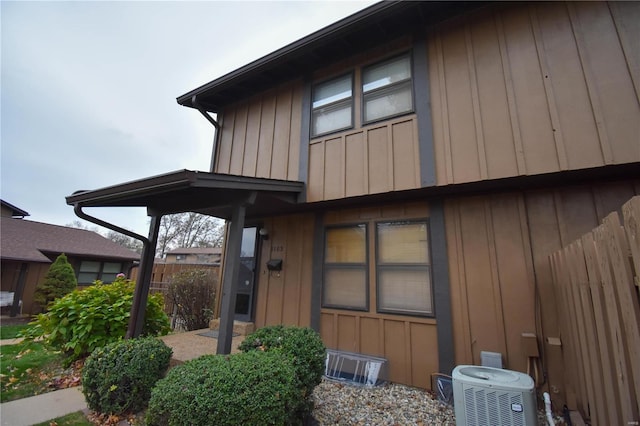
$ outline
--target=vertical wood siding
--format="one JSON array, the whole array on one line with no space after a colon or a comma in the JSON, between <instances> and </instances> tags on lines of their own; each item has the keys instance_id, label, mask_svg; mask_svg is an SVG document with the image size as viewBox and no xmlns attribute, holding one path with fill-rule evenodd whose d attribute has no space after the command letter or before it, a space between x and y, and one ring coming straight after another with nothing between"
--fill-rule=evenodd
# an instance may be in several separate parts
<instances>
[{"instance_id":1,"label":"vertical wood siding","mask_svg":"<svg viewBox=\"0 0 640 426\"><path fill-rule=\"evenodd\" d=\"M257 327L279 324L310 326L311 280L313 232L314 218L312 214L271 218L265 221L262 226L269 230L269 239L261 242L259 262L256 271L257 288L255 322ZM271 259L283 259L283 271L267 271L266 262Z\"/></svg>"},{"instance_id":2,"label":"vertical wood siding","mask_svg":"<svg viewBox=\"0 0 640 426\"><path fill-rule=\"evenodd\" d=\"M307 199L309 202L420 188L420 178L419 151L416 116L410 115L355 130L331 135L326 138L312 141L309 148L309 173Z\"/></svg>"},{"instance_id":3,"label":"vertical wood siding","mask_svg":"<svg viewBox=\"0 0 640 426\"><path fill-rule=\"evenodd\" d=\"M565 389L565 375L573 375L573 366L563 355L564 348L542 340L542 332L547 337L561 337L564 312L570 307L559 303L562 298L553 282L548 256L596 226L609 213L620 209L623 203L640 192L640 180L560 188L555 190L544 190L452 199L445 203L446 221L456 364L480 364L480 351L502 352L506 368L527 372L527 356L522 352L521 333L536 332L548 375L545 387L556 401L574 400L575 389Z\"/></svg>"},{"instance_id":4,"label":"vertical wood siding","mask_svg":"<svg viewBox=\"0 0 640 426\"><path fill-rule=\"evenodd\" d=\"M370 312L358 312L334 309L321 309L320 331L326 347L384 357L389 360L388 380L430 389L430 374L438 371L438 353L436 319L384 314L377 314L373 307ZM312 268L314 215L296 215L271 218L264 221L263 226L269 229L270 239L262 242L259 259L255 323L257 327L278 324L310 326L311 280ZM327 224L343 223L366 220L429 217L426 203L407 204L393 204L377 207L327 212L325 220ZM280 273L266 271L266 261L272 258L283 258L283 269ZM375 306L375 291L371 291L371 306Z\"/></svg>"},{"instance_id":5,"label":"vertical wood siding","mask_svg":"<svg viewBox=\"0 0 640 426\"><path fill-rule=\"evenodd\" d=\"M388 360L387 380L425 388L431 388L430 378L432 373L438 372L438 341L436 325L436 319L429 318L384 314L377 313L375 308L377 304L375 286L376 277L374 260L369 261L369 312L363 312L324 308L321 309L320 330L323 340L329 348L383 357ZM378 220L396 220L425 218L429 217L429 209L426 203L400 203L354 209L332 211L325 214L325 225L365 222L373 223ZM370 248L375 247L375 231L371 228L368 235Z\"/></svg>"},{"instance_id":6,"label":"vertical wood siding","mask_svg":"<svg viewBox=\"0 0 640 426\"><path fill-rule=\"evenodd\" d=\"M33 301L34 293L38 283L42 282L51 264L43 263L34 263L28 263L28 268L25 280L25 286L23 290L21 312L24 314L36 314L40 312L40 307ZM3 261L2 266L1 273L2 291L11 291L15 292L15 287L17 283L22 262L7 261Z\"/></svg>"},{"instance_id":7,"label":"vertical wood siding","mask_svg":"<svg viewBox=\"0 0 640 426\"><path fill-rule=\"evenodd\" d=\"M543 2L532 5L523 4L504 6L444 25L429 34L429 67L437 180L438 185L443 185L522 175L529 175L640 161L640 106L638 92L640 77L640 4L633 2L608 3L598 2Z\"/></svg>"},{"instance_id":8,"label":"vertical wood siding","mask_svg":"<svg viewBox=\"0 0 640 426\"><path fill-rule=\"evenodd\" d=\"M266 92L225 109L222 118L222 125L214 171L218 173L288 180L297 180L299 173L299 161L301 116L302 82L296 81Z\"/></svg>"}]
</instances>

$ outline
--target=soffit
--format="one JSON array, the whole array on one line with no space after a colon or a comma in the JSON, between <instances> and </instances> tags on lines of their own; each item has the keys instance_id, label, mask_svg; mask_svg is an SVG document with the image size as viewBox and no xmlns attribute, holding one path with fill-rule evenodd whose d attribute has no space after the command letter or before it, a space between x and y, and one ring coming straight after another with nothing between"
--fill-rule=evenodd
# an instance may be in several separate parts
<instances>
[{"instance_id":1,"label":"soffit","mask_svg":"<svg viewBox=\"0 0 640 426\"><path fill-rule=\"evenodd\" d=\"M424 38L425 28L482 6L488 2L448 1L383 1L339 21L187 93L177 98L177 102L184 106L195 108L192 100L195 95L199 104L208 112L220 112L224 106L250 96L284 82L300 78L317 70L366 50L408 34Z\"/></svg>"}]
</instances>

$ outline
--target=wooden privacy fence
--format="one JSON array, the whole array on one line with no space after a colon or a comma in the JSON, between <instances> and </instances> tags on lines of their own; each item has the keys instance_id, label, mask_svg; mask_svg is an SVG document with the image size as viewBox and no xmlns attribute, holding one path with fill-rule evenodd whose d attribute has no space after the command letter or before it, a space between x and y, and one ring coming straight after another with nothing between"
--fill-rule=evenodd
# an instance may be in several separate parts
<instances>
[{"instance_id":1,"label":"wooden privacy fence","mask_svg":"<svg viewBox=\"0 0 640 426\"><path fill-rule=\"evenodd\" d=\"M551 266L560 313L564 363L566 368L565 382L568 390L575 392L577 407L585 417L589 417L593 425L615 425L638 424L640 409L640 310L639 306L640 242L640 196L636 196L622 206L623 224L617 211L609 214L598 227L550 256Z\"/></svg>"},{"instance_id":2,"label":"wooden privacy fence","mask_svg":"<svg viewBox=\"0 0 640 426\"><path fill-rule=\"evenodd\" d=\"M217 278L219 273L220 265L208 264L197 264L175 263L154 263L153 268L150 286L150 293L163 293L165 297L165 311L168 315L172 316L174 312L173 302L167 297L169 282L173 274L184 270L193 269L205 269L211 271L212 275ZM137 268L131 275L131 280L136 280L137 276ZM216 291L218 291L218 278L215 283L216 287Z\"/></svg>"}]
</instances>

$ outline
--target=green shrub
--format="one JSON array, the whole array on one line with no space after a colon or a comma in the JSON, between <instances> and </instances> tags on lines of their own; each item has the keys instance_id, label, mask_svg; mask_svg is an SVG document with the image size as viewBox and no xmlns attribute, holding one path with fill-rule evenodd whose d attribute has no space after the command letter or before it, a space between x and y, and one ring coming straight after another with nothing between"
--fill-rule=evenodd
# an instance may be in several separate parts
<instances>
[{"instance_id":1,"label":"green shrub","mask_svg":"<svg viewBox=\"0 0 640 426\"><path fill-rule=\"evenodd\" d=\"M265 353L253 352L227 356L217 355L206 355L173 368L164 379L159 380L153 389L146 417L147 425L191 425L195 426L224 425L279 425L290 424L295 421L292 407L297 407L299 395L295 388L294 369L288 357L278 352Z\"/></svg>"},{"instance_id":2,"label":"green shrub","mask_svg":"<svg viewBox=\"0 0 640 426\"><path fill-rule=\"evenodd\" d=\"M240 344L239 348L242 352L259 351L280 351L291 358L296 371L296 385L301 395L303 404L297 409L300 411L299 415L303 416L309 413L312 407L310 397L313 390L321 381L325 369L326 349L318 333L311 329L290 326L276 325L259 329L250 335Z\"/></svg>"},{"instance_id":3,"label":"green shrub","mask_svg":"<svg viewBox=\"0 0 640 426\"><path fill-rule=\"evenodd\" d=\"M176 273L171 277L168 289L168 297L174 304L177 308L176 312L176 316L179 322L187 331L208 328L209 322L213 316L213 310L215 303L215 290L216 278L209 270L203 269L188 269Z\"/></svg>"},{"instance_id":4,"label":"green shrub","mask_svg":"<svg viewBox=\"0 0 640 426\"><path fill-rule=\"evenodd\" d=\"M104 347L96 349L86 360L82 373L82 390L84 394L89 408L100 413L111 414L120 414L128 412L136 412L145 408L151 395L151 390L155 384L164 374L169 366L172 350L159 339L152 337L131 339L115 342Z\"/></svg>"},{"instance_id":5,"label":"green shrub","mask_svg":"<svg viewBox=\"0 0 640 426\"><path fill-rule=\"evenodd\" d=\"M23 332L26 339L31 340L42 337L47 344L69 355L69 362L87 355L96 349L123 338L126 332L129 320L135 283L123 278L119 278L111 284L104 284L97 280L94 285L81 290L76 290L62 298L58 299L51 304L48 312L39 315L30 323L30 327ZM164 302L161 294L153 294L148 296L143 335L155 336L168 333L170 329L169 319L163 310Z\"/></svg>"},{"instance_id":6,"label":"green shrub","mask_svg":"<svg viewBox=\"0 0 640 426\"><path fill-rule=\"evenodd\" d=\"M46 309L49 303L70 293L77 287L77 282L74 270L68 261L66 255L62 252L50 266L42 282L37 285L34 294L34 301L39 304L41 308Z\"/></svg>"}]
</instances>

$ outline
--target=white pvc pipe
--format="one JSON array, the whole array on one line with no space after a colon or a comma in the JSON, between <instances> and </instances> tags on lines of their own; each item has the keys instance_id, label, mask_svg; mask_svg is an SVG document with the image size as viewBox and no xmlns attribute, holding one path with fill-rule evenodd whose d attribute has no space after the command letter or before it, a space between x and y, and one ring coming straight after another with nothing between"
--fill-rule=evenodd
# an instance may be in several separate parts
<instances>
[{"instance_id":1,"label":"white pvc pipe","mask_svg":"<svg viewBox=\"0 0 640 426\"><path fill-rule=\"evenodd\" d=\"M544 391L543 396L545 404L546 419L547 419L548 426L555 426L555 423L553 417L551 406L551 401L549 393L545 392Z\"/></svg>"}]
</instances>

